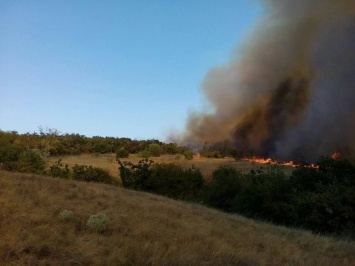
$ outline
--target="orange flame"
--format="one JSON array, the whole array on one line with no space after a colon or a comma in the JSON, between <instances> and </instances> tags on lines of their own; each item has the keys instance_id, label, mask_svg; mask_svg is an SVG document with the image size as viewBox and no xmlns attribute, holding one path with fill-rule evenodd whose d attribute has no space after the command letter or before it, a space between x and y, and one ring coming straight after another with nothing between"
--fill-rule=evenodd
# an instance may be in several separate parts
<instances>
[{"instance_id":1,"label":"orange flame","mask_svg":"<svg viewBox=\"0 0 355 266\"><path fill-rule=\"evenodd\" d=\"M340 152L336 151L332 153L331 156L333 159L337 159L341 156Z\"/></svg>"},{"instance_id":2,"label":"orange flame","mask_svg":"<svg viewBox=\"0 0 355 266\"><path fill-rule=\"evenodd\" d=\"M245 157L241 160L243 160L256 163L265 164L281 165L286 166L296 167L300 167L301 165L296 163L293 161L280 161L274 160L270 158L265 158L253 156L252 158ZM318 166L317 165L312 163L313 164L302 165L303 167L312 168L318 168Z\"/></svg>"}]
</instances>

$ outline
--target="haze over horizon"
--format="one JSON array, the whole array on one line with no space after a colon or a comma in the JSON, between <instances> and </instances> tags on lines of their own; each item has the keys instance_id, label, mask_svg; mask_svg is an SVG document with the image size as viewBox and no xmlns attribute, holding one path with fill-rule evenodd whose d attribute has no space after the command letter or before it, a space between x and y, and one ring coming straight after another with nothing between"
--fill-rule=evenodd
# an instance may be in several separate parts
<instances>
[{"instance_id":1,"label":"haze over horizon","mask_svg":"<svg viewBox=\"0 0 355 266\"><path fill-rule=\"evenodd\" d=\"M190 111L206 108L206 103L200 89L203 79L210 68L225 63L235 51L235 46L242 41L254 24L261 10L259 1L182 1L170 3L163 1L43 1L14 1L6 0L0 2L0 93L0 130L14 130L22 133L38 131L39 126L59 129L61 133L77 133L89 136L97 135L145 139L154 138L163 139L172 132L181 131Z\"/></svg>"}]
</instances>

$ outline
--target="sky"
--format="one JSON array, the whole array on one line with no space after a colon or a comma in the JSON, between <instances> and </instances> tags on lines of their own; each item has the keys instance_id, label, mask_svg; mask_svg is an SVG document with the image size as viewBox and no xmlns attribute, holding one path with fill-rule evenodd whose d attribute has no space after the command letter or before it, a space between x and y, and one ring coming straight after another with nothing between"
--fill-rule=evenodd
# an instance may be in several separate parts
<instances>
[{"instance_id":1,"label":"sky","mask_svg":"<svg viewBox=\"0 0 355 266\"><path fill-rule=\"evenodd\" d=\"M183 130L188 113L203 108L205 101L200 87L206 74L213 66L223 65L235 52L235 48L254 24L261 11L257 1L247 0L200 1L134 0L59 0L0 0L0 129L5 131L14 130L20 133L38 132L39 128L54 128L63 133L77 133L88 136L101 136L128 137L134 139L157 139L164 140L171 132L175 133Z\"/></svg>"}]
</instances>

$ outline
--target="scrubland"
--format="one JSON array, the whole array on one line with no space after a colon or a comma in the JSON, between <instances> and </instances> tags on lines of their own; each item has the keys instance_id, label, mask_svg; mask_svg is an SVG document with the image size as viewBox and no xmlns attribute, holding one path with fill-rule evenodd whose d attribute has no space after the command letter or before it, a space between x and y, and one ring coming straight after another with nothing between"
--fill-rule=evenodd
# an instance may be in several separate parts
<instances>
[{"instance_id":1,"label":"scrubland","mask_svg":"<svg viewBox=\"0 0 355 266\"><path fill-rule=\"evenodd\" d=\"M275 226L244 218L240 216L225 213L195 204L178 201L147 193L133 191L109 185L51 178L51 177L0 171L0 265L355 265L355 243L317 235L304 231ZM100 156L89 161L84 157L82 163L69 157L63 159L63 163L77 163L103 167L101 160L105 161L112 171L116 171L117 165L113 157ZM101 233L92 230L87 224L88 217L95 214L105 214L109 220L107 230ZM203 161L194 160L181 162L195 165L202 168ZM65 210L70 210L72 214L68 219L61 219L60 214Z\"/></svg>"},{"instance_id":2,"label":"scrubland","mask_svg":"<svg viewBox=\"0 0 355 266\"><path fill-rule=\"evenodd\" d=\"M149 159L159 163L173 163L188 168L193 166L199 168L205 179L209 179L213 171L220 166L229 166L244 172L248 172L252 169L258 169L265 166L265 165L258 163L253 163L241 160L237 161L233 158L195 158L192 160L185 160L183 156L171 155L163 155L159 157L150 157ZM49 164L53 163L59 159L62 159L63 164L68 164L70 167L76 164L83 165L90 165L107 169L114 176L119 176L118 165L115 158L115 154L87 154L52 157ZM130 154L128 158L123 158L120 160L131 162L135 164L142 159L135 154ZM291 174L293 168L289 166L282 166L286 174Z\"/></svg>"}]
</instances>

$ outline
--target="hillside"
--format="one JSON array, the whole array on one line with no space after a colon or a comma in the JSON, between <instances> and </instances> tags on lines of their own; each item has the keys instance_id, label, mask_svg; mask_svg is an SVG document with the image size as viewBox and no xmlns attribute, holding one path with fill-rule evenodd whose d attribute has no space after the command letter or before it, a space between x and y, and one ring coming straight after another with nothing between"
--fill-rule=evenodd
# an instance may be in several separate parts
<instances>
[{"instance_id":1,"label":"hillside","mask_svg":"<svg viewBox=\"0 0 355 266\"><path fill-rule=\"evenodd\" d=\"M0 171L0 265L12 264L20 265L202 265L355 265L355 243L341 241L312 234L308 232L288 229L254 221L235 215L227 214L194 204L176 201L150 194L127 190L113 186L55 179L49 177ZM109 222L108 230L101 234L95 232L88 227L86 222L90 215L101 213L107 215ZM72 210L73 216L67 221L60 220L59 215L65 209Z\"/></svg>"}]
</instances>

